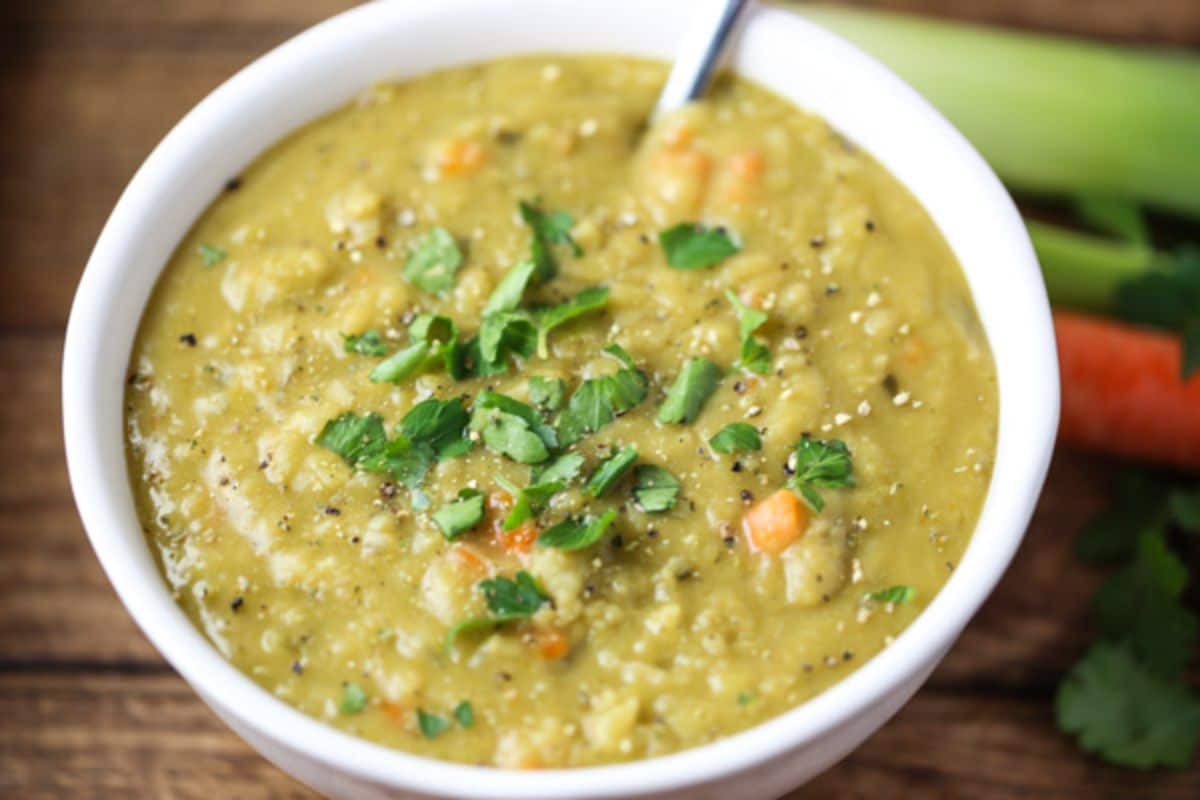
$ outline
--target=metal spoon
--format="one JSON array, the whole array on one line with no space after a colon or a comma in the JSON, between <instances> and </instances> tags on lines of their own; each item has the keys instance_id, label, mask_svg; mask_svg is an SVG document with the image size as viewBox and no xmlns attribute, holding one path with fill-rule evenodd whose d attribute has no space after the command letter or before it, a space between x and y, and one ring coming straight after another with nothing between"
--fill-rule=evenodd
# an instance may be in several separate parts
<instances>
[{"instance_id":1,"label":"metal spoon","mask_svg":"<svg viewBox=\"0 0 1200 800\"><path fill-rule=\"evenodd\" d=\"M748 4L748 0L705 0L683 38L682 44L652 115L652 120L701 96L728 42L737 20Z\"/></svg>"}]
</instances>

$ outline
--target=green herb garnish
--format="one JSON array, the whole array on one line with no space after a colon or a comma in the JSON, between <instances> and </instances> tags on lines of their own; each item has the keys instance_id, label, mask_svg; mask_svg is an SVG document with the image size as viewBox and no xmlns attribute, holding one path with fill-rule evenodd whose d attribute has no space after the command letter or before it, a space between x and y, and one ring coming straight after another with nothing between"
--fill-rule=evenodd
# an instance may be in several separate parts
<instances>
[{"instance_id":1,"label":"green herb garnish","mask_svg":"<svg viewBox=\"0 0 1200 800\"><path fill-rule=\"evenodd\" d=\"M543 411L550 412L558 411L562 406L565 396L565 382L558 378L548 378L540 376L534 376L529 379L529 395L531 403Z\"/></svg>"},{"instance_id":2,"label":"green herb garnish","mask_svg":"<svg viewBox=\"0 0 1200 800\"><path fill-rule=\"evenodd\" d=\"M569 231L574 224L572 216L565 211L551 212L542 212L535 202L519 201L519 211L522 219L534 232L534 240L531 247L531 258L537 264L539 277L544 280L553 276L556 270L556 266L551 250L551 245L556 244L568 246L576 258L582 255L582 250L572 237Z\"/></svg>"},{"instance_id":3,"label":"green herb garnish","mask_svg":"<svg viewBox=\"0 0 1200 800\"><path fill-rule=\"evenodd\" d=\"M527 286L534 274L537 266L533 261L525 260L512 266L493 291L484 307L483 311L484 317L499 312L514 311L520 304Z\"/></svg>"},{"instance_id":4,"label":"green herb garnish","mask_svg":"<svg viewBox=\"0 0 1200 800\"><path fill-rule=\"evenodd\" d=\"M726 296L734 308L738 318L741 344L740 356L735 366L760 374L769 373L771 365L770 351L763 343L754 338L753 333L767 321L768 315L764 312L744 304L732 290L726 289Z\"/></svg>"},{"instance_id":5,"label":"green herb garnish","mask_svg":"<svg viewBox=\"0 0 1200 800\"><path fill-rule=\"evenodd\" d=\"M355 683L345 683L343 690L343 694L339 704L339 711L344 715L354 715L360 713L365 710L368 702L368 698L365 692Z\"/></svg>"},{"instance_id":6,"label":"green herb garnish","mask_svg":"<svg viewBox=\"0 0 1200 800\"><path fill-rule=\"evenodd\" d=\"M500 576L482 581L477 585L483 592L490 616L467 619L452 626L447 635L447 646L451 647L460 634L499 626L508 622L531 618L550 599L530 574L523 570L517 572L514 579Z\"/></svg>"},{"instance_id":7,"label":"green herb garnish","mask_svg":"<svg viewBox=\"0 0 1200 800\"><path fill-rule=\"evenodd\" d=\"M544 483L556 481L568 483L580 474L584 460L583 456L577 453L563 453L554 460L543 466L534 468L532 478L534 483Z\"/></svg>"},{"instance_id":8,"label":"green herb garnish","mask_svg":"<svg viewBox=\"0 0 1200 800\"><path fill-rule=\"evenodd\" d=\"M469 701L464 700L456 705L452 713L455 719L462 728L466 729L471 727L474 723L474 714L472 705Z\"/></svg>"},{"instance_id":9,"label":"green herb garnish","mask_svg":"<svg viewBox=\"0 0 1200 800\"><path fill-rule=\"evenodd\" d=\"M198 247L198 251L203 261L205 267L212 267L224 260L228 255L227 251L219 247L205 243L201 243Z\"/></svg>"},{"instance_id":10,"label":"green herb garnish","mask_svg":"<svg viewBox=\"0 0 1200 800\"><path fill-rule=\"evenodd\" d=\"M422 314L415 318L408 330L411 344L378 364L369 375L371 382L378 383L383 382L396 383L407 378L428 366L440 361L447 370L451 371L455 348L457 347L458 328L450 318L438 315Z\"/></svg>"},{"instance_id":11,"label":"green herb garnish","mask_svg":"<svg viewBox=\"0 0 1200 800\"><path fill-rule=\"evenodd\" d=\"M792 466L794 473L787 483L789 487L799 492L817 512L823 510L824 502L816 488L848 488L856 486L851 472L853 468L850 452L843 441L837 439L826 441L803 437L795 447Z\"/></svg>"},{"instance_id":12,"label":"green herb garnish","mask_svg":"<svg viewBox=\"0 0 1200 800\"><path fill-rule=\"evenodd\" d=\"M693 358L688 360L670 388L658 412L658 421L665 423L688 423L694 420L708 399L716 389L722 377L722 371L715 363L703 358Z\"/></svg>"},{"instance_id":13,"label":"green herb garnish","mask_svg":"<svg viewBox=\"0 0 1200 800\"><path fill-rule=\"evenodd\" d=\"M736 701L738 705L744 707L753 701L754 697L753 692L743 690L737 694Z\"/></svg>"},{"instance_id":14,"label":"green herb garnish","mask_svg":"<svg viewBox=\"0 0 1200 800\"><path fill-rule=\"evenodd\" d=\"M558 437L553 427L547 424L533 407L507 396L485 390L476 397L470 423L471 430L479 431L486 445L495 452L505 455L521 463L532 464L540 463L548 458L551 450L558 446Z\"/></svg>"},{"instance_id":15,"label":"green herb garnish","mask_svg":"<svg viewBox=\"0 0 1200 800\"><path fill-rule=\"evenodd\" d=\"M345 352L371 356L383 356L387 354L388 348L377 331L372 329L358 335L351 335L343 334L344 343L343 348Z\"/></svg>"},{"instance_id":16,"label":"green herb garnish","mask_svg":"<svg viewBox=\"0 0 1200 800\"><path fill-rule=\"evenodd\" d=\"M748 423L742 422L728 424L709 440L710 445L717 453L728 454L739 452L751 452L760 450L762 446L761 438L756 428Z\"/></svg>"},{"instance_id":17,"label":"green herb garnish","mask_svg":"<svg viewBox=\"0 0 1200 800\"><path fill-rule=\"evenodd\" d=\"M429 739L433 739L450 728L451 722L443 717L427 712L418 707L417 714L418 726L422 734Z\"/></svg>"},{"instance_id":18,"label":"green herb garnish","mask_svg":"<svg viewBox=\"0 0 1200 800\"><path fill-rule=\"evenodd\" d=\"M463 261L462 254L453 235L443 227L435 227L415 238L411 246L403 271L405 279L427 292L441 295L453 287L456 274Z\"/></svg>"},{"instance_id":19,"label":"green herb garnish","mask_svg":"<svg viewBox=\"0 0 1200 800\"><path fill-rule=\"evenodd\" d=\"M357 467L366 460L382 452L388 441L382 418L379 414L371 413L360 416L353 412L345 412L326 423L316 439L317 444L339 454L351 467Z\"/></svg>"},{"instance_id":20,"label":"green herb garnish","mask_svg":"<svg viewBox=\"0 0 1200 800\"><path fill-rule=\"evenodd\" d=\"M635 484L633 493L638 506L644 511L651 513L667 511L674 507L681 486L678 480L664 468L654 465L643 464L636 467L635 474Z\"/></svg>"},{"instance_id":21,"label":"green herb garnish","mask_svg":"<svg viewBox=\"0 0 1200 800\"><path fill-rule=\"evenodd\" d=\"M647 380L641 371L634 368L630 355L617 345L608 345L604 351L622 363L622 368L611 375L585 380L575 391L556 421L560 443L564 447L576 443L583 435L595 432L635 406L643 400L647 391Z\"/></svg>"},{"instance_id":22,"label":"green herb garnish","mask_svg":"<svg viewBox=\"0 0 1200 800\"><path fill-rule=\"evenodd\" d=\"M1200 702L1184 683L1165 680L1146 668L1124 647L1108 643L1100 643L1093 646L1073 668L1060 685L1055 700L1055 715L1059 729L1077 736L1081 748L1116 764L1148 770L1157 765L1184 768L1191 762L1200 734Z\"/></svg>"},{"instance_id":23,"label":"green herb garnish","mask_svg":"<svg viewBox=\"0 0 1200 800\"><path fill-rule=\"evenodd\" d=\"M452 540L464 532L474 528L482 521L484 513L484 493L474 489L466 488L458 492L458 499L444 506L432 514L432 518L441 530L447 540Z\"/></svg>"},{"instance_id":24,"label":"green herb garnish","mask_svg":"<svg viewBox=\"0 0 1200 800\"><path fill-rule=\"evenodd\" d=\"M557 524L541 534L536 541L539 546L550 547L566 551L579 550L593 545L602 537L617 515L616 509L608 509L599 518L591 517L583 519L569 518Z\"/></svg>"},{"instance_id":25,"label":"green herb garnish","mask_svg":"<svg viewBox=\"0 0 1200 800\"><path fill-rule=\"evenodd\" d=\"M887 588L868 593L865 598L877 603L897 605L906 604L915 597L916 591L914 587L905 585L896 585Z\"/></svg>"},{"instance_id":26,"label":"green herb garnish","mask_svg":"<svg viewBox=\"0 0 1200 800\"><path fill-rule=\"evenodd\" d=\"M502 530L511 531L526 521L534 517L544 509L553 495L565 488L565 482L557 480L539 482L523 488L518 487L505 479L497 475L497 481L513 497L513 506L502 522Z\"/></svg>"},{"instance_id":27,"label":"green herb garnish","mask_svg":"<svg viewBox=\"0 0 1200 800\"><path fill-rule=\"evenodd\" d=\"M684 222L660 232L659 242L669 265L675 269L690 270L709 267L738 252L739 248L723 228L707 228L696 223Z\"/></svg>"},{"instance_id":28,"label":"green herb garnish","mask_svg":"<svg viewBox=\"0 0 1200 800\"><path fill-rule=\"evenodd\" d=\"M561 303L538 311L535 318L537 333L537 353L542 358L548 357L548 335L554 329L580 316L605 307L610 292L607 287L598 286L585 289Z\"/></svg>"},{"instance_id":29,"label":"green herb garnish","mask_svg":"<svg viewBox=\"0 0 1200 800\"><path fill-rule=\"evenodd\" d=\"M633 464L637 460L638 452L635 447L626 447L613 454L598 465L584 486L584 491L594 497L600 497L609 490L612 486Z\"/></svg>"}]
</instances>

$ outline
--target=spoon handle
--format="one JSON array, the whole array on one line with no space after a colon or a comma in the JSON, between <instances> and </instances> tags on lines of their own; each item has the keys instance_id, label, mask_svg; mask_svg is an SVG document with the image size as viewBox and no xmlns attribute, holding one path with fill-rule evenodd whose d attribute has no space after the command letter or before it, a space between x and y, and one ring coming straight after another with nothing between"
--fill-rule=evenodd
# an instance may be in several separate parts
<instances>
[{"instance_id":1,"label":"spoon handle","mask_svg":"<svg viewBox=\"0 0 1200 800\"><path fill-rule=\"evenodd\" d=\"M661 93L653 115L657 116L680 107L697 98L703 93L712 72L719 60L738 17L748 4L748 0L707 0L699 5L700 9L684 36L673 66Z\"/></svg>"}]
</instances>

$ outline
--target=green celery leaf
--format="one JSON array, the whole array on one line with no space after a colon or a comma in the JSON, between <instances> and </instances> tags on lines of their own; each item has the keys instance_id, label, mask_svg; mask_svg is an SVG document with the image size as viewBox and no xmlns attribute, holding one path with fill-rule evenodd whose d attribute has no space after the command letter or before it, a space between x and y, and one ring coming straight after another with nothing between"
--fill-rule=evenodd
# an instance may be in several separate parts
<instances>
[{"instance_id":1,"label":"green celery leaf","mask_svg":"<svg viewBox=\"0 0 1200 800\"><path fill-rule=\"evenodd\" d=\"M674 507L681 485L675 477L665 469L656 465L642 464L635 469L635 483L633 493L638 506L645 512L652 513L667 511Z\"/></svg>"},{"instance_id":2,"label":"green celery leaf","mask_svg":"<svg viewBox=\"0 0 1200 800\"><path fill-rule=\"evenodd\" d=\"M722 370L712 362L703 358L693 358L688 360L668 392L659 410L658 421L665 423L688 423L694 420L708 399L716 389L723 375Z\"/></svg>"},{"instance_id":3,"label":"green celery leaf","mask_svg":"<svg viewBox=\"0 0 1200 800\"><path fill-rule=\"evenodd\" d=\"M739 250L738 246L723 228L707 228L696 223L684 222L660 232L659 242L669 265L675 269L690 270L713 266Z\"/></svg>"},{"instance_id":4,"label":"green celery leaf","mask_svg":"<svg viewBox=\"0 0 1200 800\"><path fill-rule=\"evenodd\" d=\"M551 547L566 551L573 551L588 547L600 540L617 515L616 509L609 509L597 518L578 519L569 518L545 531L537 538L537 545L544 547Z\"/></svg>"},{"instance_id":5,"label":"green celery leaf","mask_svg":"<svg viewBox=\"0 0 1200 800\"><path fill-rule=\"evenodd\" d=\"M463 261L462 255L454 236L443 227L435 227L415 238L411 246L402 272L405 279L427 292L441 295L453 287L456 274Z\"/></svg>"},{"instance_id":6,"label":"green celery leaf","mask_svg":"<svg viewBox=\"0 0 1200 800\"><path fill-rule=\"evenodd\" d=\"M761 450L762 444L759 433L756 428L748 423L742 422L728 424L709 440L709 444L717 453L728 454L739 452L751 452Z\"/></svg>"},{"instance_id":7,"label":"green celery leaf","mask_svg":"<svg viewBox=\"0 0 1200 800\"><path fill-rule=\"evenodd\" d=\"M1142 769L1158 766L1186 768L1192 760L1200 734L1200 701L1185 685L1164 680L1144 667L1124 647L1100 642L1093 646L1074 667L1059 686L1055 701L1055 715L1059 729L1078 737L1080 747L1114 764Z\"/></svg>"},{"instance_id":8,"label":"green celery leaf","mask_svg":"<svg viewBox=\"0 0 1200 800\"><path fill-rule=\"evenodd\" d=\"M633 447L626 447L613 454L598 465L585 484L584 491L593 497L599 497L606 493L627 470L632 467L638 456L638 450Z\"/></svg>"}]
</instances>

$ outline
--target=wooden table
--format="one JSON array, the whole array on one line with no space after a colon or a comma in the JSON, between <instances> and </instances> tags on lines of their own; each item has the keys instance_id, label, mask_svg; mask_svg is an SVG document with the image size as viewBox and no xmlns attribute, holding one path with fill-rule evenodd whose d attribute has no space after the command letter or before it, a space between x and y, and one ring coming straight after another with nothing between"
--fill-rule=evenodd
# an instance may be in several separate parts
<instances>
[{"instance_id":1,"label":"wooden table","mask_svg":"<svg viewBox=\"0 0 1200 800\"><path fill-rule=\"evenodd\" d=\"M215 718L147 643L124 612L89 549L70 498L61 446L59 363L70 297L94 239L123 186L156 141L198 99L256 55L346 4L333 0L207 0L80 0L8 3L0 15L0 310L0 646L0 796L28 798L307 798L313 795L259 757ZM903 711L856 753L805 790L805 797L834 798L1058 796L1200 798L1200 770L1146 775L1107 767L1084 757L1053 726L1050 703L1056 682L1088 642L1088 600L1100 576L1079 565L1069 553L1069 541L1084 519L1102 503L1113 466L1099 459L1060 452L1025 546L1005 580L929 683ZM1200 4L1195 0L896 0L886 5L1123 40L1200 44Z\"/></svg>"}]
</instances>

